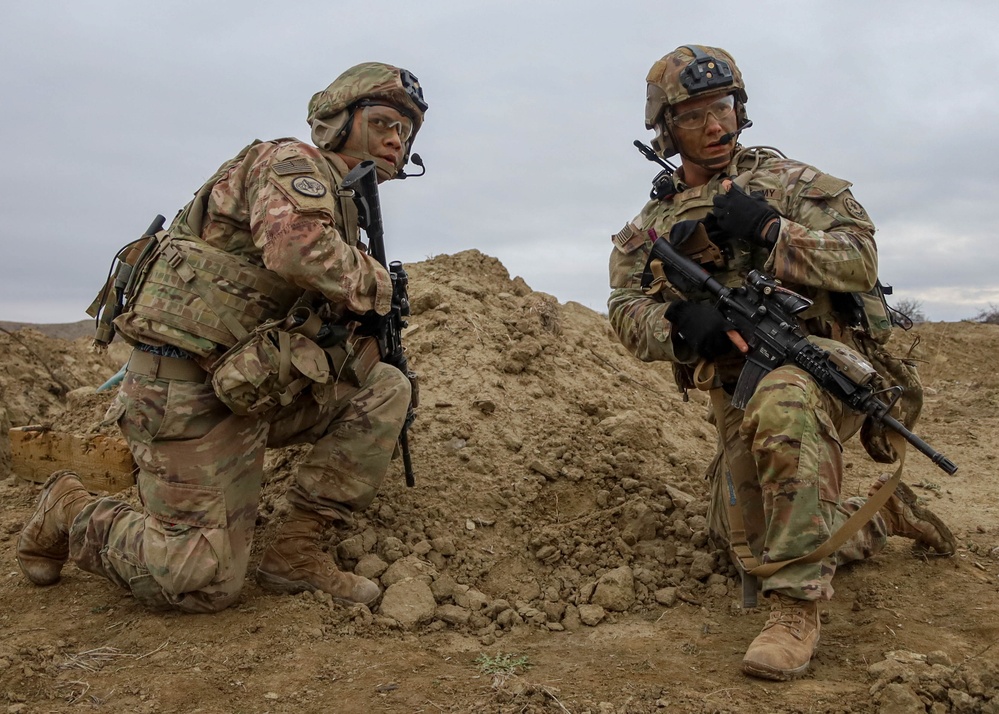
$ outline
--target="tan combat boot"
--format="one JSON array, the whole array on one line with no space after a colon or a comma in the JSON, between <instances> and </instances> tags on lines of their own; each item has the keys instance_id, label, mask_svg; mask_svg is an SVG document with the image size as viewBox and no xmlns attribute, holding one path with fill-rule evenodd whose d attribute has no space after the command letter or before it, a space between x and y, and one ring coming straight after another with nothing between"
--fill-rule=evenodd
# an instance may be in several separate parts
<instances>
[{"instance_id":1,"label":"tan combat boot","mask_svg":"<svg viewBox=\"0 0 999 714\"><path fill-rule=\"evenodd\" d=\"M380 588L373 582L363 577L340 571L330 556L322 551L319 545L325 523L322 517L316 514L294 509L292 514L282 527L273 543L266 550L257 571L257 582L267 590L288 594L306 591L322 591L330 594L334 599L350 604L356 603L371 604L380 596Z\"/></svg>"},{"instance_id":2,"label":"tan combat boot","mask_svg":"<svg viewBox=\"0 0 999 714\"><path fill-rule=\"evenodd\" d=\"M42 586L54 584L59 580L62 567L68 558L69 548L69 527L85 506L95 499L82 484L76 473L69 471L57 471L50 476L44 486L35 511L24 527L19 537L16 549L17 560L23 572L32 583Z\"/></svg>"},{"instance_id":3,"label":"tan combat boot","mask_svg":"<svg viewBox=\"0 0 999 714\"><path fill-rule=\"evenodd\" d=\"M769 620L748 648L743 660L742 669L745 674L766 679L782 681L804 674L819 642L820 625L817 601L797 600L775 592L771 597L772 602Z\"/></svg>"},{"instance_id":4,"label":"tan combat boot","mask_svg":"<svg viewBox=\"0 0 999 714\"><path fill-rule=\"evenodd\" d=\"M951 532L941 519L926 508L918 505L916 495L907 484L900 482L889 500L879 511L886 523L889 535L895 535L913 539L922 547L936 551L939 555L952 555L956 550L956 540ZM873 496L890 478L890 474L882 474L870 488L868 496Z\"/></svg>"}]
</instances>

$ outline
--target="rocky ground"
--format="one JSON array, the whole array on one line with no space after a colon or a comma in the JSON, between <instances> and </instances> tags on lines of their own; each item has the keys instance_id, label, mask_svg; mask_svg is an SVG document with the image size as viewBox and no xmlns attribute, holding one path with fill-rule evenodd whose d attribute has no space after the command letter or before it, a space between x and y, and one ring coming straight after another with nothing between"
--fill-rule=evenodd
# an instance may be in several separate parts
<instances>
[{"instance_id":1,"label":"rocky ground","mask_svg":"<svg viewBox=\"0 0 999 714\"><path fill-rule=\"evenodd\" d=\"M928 398L917 432L961 466L951 478L911 451L905 477L922 499L951 525L961 546L954 558L928 558L897 537L880 556L837 573L835 598L823 606L822 644L808 676L788 684L751 680L739 674L740 657L767 617L764 608L743 610L736 574L709 534L705 473L715 442L703 394L683 401L666 366L639 364L617 344L603 315L532 290L491 257L471 250L409 266L414 314L406 338L411 364L421 376L421 406L410 436L417 486L407 489L397 462L374 505L344 532L330 532L330 549L343 567L380 580L386 594L375 608L344 608L318 596L271 596L249 581L239 604L210 617L147 612L102 579L68 567L59 585L36 589L18 570L13 547L40 489L10 473L8 445L0 442L0 711L273 712L559 712L613 714L648 712L999 712L999 486L996 482L999 326L964 323L921 324L897 344L907 348L914 334ZM95 355L84 338L69 342L28 327L0 334L0 428L41 423L81 434L94 430L111 396L93 391L119 368L127 350ZM283 496L301 448L269 451L252 568L286 508ZM847 449L846 493L862 494L880 471L855 443Z\"/></svg>"}]
</instances>

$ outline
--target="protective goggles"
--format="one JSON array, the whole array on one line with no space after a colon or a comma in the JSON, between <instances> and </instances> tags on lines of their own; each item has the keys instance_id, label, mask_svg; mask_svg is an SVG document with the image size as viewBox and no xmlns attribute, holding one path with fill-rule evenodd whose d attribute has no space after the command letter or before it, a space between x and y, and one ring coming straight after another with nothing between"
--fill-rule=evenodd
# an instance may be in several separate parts
<instances>
[{"instance_id":1,"label":"protective goggles","mask_svg":"<svg viewBox=\"0 0 999 714\"><path fill-rule=\"evenodd\" d=\"M707 105L677 114L672 117L672 123L675 127L686 130L698 129L705 126L709 113L719 121L731 115L735 106L735 98L730 93Z\"/></svg>"},{"instance_id":2,"label":"protective goggles","mask_svg":"<svg viewBox=\"0 0 999 714\"><path fill-rule=\"evenodd\" d=\"M413 123L409 118L402 115L401 119L397 117L398 113L395 109L381 105L369 104L362 107L370 131L380 134L387 134L394 130L403 144L407 143L413 134Z\"/></svg>"}]
</instances>

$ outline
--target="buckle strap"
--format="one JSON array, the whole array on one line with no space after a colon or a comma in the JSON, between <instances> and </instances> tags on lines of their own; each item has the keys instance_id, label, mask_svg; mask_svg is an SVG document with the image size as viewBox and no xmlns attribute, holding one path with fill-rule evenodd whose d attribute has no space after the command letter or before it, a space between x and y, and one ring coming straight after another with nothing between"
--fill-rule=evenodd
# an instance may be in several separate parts
<instances>
[{"instance_id":1,"label":"buckle strap","mask_svg":"<svg viewBox=\"0 0 999 714\"><path fill-rule=\"evenodd\" d=\"M187 381L192 382L207 382L208 372L192 360L158 355L136 349L131 353L125 370L154 379Z\"/></svg>"}]
</instances>

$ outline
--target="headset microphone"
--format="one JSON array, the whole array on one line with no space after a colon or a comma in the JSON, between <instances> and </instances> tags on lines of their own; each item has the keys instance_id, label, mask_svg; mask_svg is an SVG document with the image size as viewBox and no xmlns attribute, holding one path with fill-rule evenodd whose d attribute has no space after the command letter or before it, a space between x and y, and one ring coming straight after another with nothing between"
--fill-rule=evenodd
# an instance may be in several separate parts
<instances>
[{"instance_id":1,"label":"headset microphone","mask_svg":"<svg viewBox=\"0 0 999 714\"><path fill-rule=\"evenodd\" d=\"M734 132L730 132L724 135L718 140L718 144L723 145L729 143L744 130L752 126L753 124L752 120L747 120L744 124L740 125Z\"/></svg>"},{"instance_id":2,"label":"headset microphone","mask_svg":"<svg viewBox=\"0 0 999 714\"><path fill-rule=\"evenodd\" d=\"M420 155L415 153L410 157L410 161L421 169L421 173L412 173L408 174L401 170L396 178L403 179L410 177L418 177L424 175L426 171L424 164Z\"/></svg>"}]
</instances>

